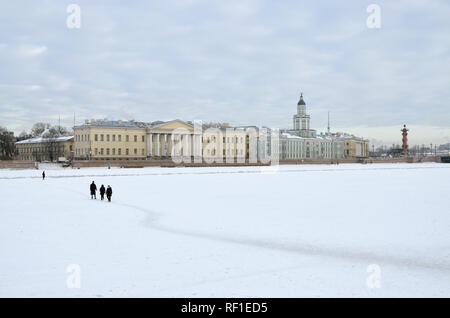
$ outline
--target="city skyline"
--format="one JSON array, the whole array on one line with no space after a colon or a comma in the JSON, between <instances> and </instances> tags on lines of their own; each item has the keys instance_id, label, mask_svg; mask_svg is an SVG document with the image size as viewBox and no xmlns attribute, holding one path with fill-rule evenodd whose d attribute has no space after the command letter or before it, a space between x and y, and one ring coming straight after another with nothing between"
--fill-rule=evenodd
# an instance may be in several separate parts
<instances>
[{"instance_id":1,"label":"city skyline","mask_svg":"<svg viewBox=\"0 0 450 318\"><path fill-rule=\"evenodd\" d=\"M18 134L38 121L62 124L71 128L75 112L78 124L87 119L100 118L148 121L173 119L227 122L233 125L253 125L292 129L291 117L302 91L312 118L311 128L326 132L328 111L331 115L331 130L351 133L369 139L374 144L399 144L401 140L400 130L404 123L410 128L410 144L444 144L450 141L449 91L448 93L450 67L448 50L450 25L447 17L450 13L450 6L442 1L378 1L381 11L381 29L369 29L366 24L368 3L352 1L337 5L320 1L313 4L290 1L276 4L266 1L222 2L210 1L169 1L162 3L138 2L125 6L116 1L104 3L77 2L81 9L81 28L69 29L66 25L68 3L47 3L43 5L30 1L23 6L13 2L0 4L0 16L5 25L0 32L0 124Z\"/></svg>"}]
</instances>

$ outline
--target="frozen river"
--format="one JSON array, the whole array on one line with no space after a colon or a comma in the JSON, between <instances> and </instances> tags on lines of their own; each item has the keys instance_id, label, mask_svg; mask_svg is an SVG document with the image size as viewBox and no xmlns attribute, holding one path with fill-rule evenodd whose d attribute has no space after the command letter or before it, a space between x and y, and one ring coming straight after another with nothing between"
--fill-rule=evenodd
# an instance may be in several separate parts
<instances>
[{"instance_id":1,"label":"frozen river","mask_svg":"<svg viewBox=\"0 0 450 318\"><path fill-rule=\"evenodd\" d=\"M0 296L116 297L341 297L450 296L450 165L430 163L426 164L320 165L282 166L272 169L253 167L113 169L99 168L46 170L47 178L43 181L39 170L0 170ZM89 185L92 181L113 187L113 203L90 200Z\"/></svg>"}]
</instances>

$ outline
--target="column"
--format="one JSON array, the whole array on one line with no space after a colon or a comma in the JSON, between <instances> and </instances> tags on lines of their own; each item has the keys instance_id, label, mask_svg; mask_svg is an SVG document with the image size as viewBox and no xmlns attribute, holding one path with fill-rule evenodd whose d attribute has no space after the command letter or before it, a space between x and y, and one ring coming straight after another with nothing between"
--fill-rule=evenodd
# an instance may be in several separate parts
<instances>
[{"instance_id":1,"label":"column","mask_svg":"<svg viewBox=\"0 0 450 318\"><path fill-rule=\"evenodd\" d=\"M166 145L167 147L166 140L166 134L162 134L162 139L161 148L162 148L161 154L164 158L166 155Z\"/></svg>"},{"instance_id":2,"label":"column","mask_svg":"<svg viewBox=\"0 0 450 318\"><path fill-rule=\"evenodd\" d=\"M167 156L172 157L172 149L173 139L173 135L171 134L167 134Z\"/></svg>"},{"instance_id":3,"label":"column","mask_svg":"<svg viewBox=\"0 0 450 318\"><path fill-rule=\"evenodd\" d=\"M153 135L151 133L147 135L147 152L149 157L151 157L153 152L152 151L152 139Z\"/></svg>"},{"instance_id":4,"label":"column","mask_svg":"<svg viewBox=\"0 0 450 318\"><path fill-rule=\"evenodd\" d=\"M155 155L159 157L160 155L160 134L156 134L156 138Z\"/></svg>"}]
</instances>

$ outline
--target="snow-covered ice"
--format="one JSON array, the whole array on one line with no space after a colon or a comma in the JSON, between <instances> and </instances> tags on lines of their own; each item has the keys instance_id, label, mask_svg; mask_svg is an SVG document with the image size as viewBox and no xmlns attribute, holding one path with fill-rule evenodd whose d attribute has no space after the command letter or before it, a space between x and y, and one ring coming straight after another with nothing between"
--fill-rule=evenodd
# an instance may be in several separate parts
<instances>
[{"instance_id":1,"label":"snow-covered ice","mask_svg":"<svg viewBox=\"0 0 450 318\"><path fill-rule=\"evenodd\" d=\"M281 166L273 172L256 167L112 169L100 168L46 170L47 180L41 180L41 170L0 170L0 296L59 297L282 297L397 297L450 297L450 165L432 163L428 164L318 165ZM113 203L89 199L89 184L93 179L97 185L111 185L113 189ZM74 274L66 271L71 263L80 268L80 288L68 288L67 281ZM369 272L373 263L381 272ZM372 288L377 280L380 288Z\"/></svg>"}]
</instances>

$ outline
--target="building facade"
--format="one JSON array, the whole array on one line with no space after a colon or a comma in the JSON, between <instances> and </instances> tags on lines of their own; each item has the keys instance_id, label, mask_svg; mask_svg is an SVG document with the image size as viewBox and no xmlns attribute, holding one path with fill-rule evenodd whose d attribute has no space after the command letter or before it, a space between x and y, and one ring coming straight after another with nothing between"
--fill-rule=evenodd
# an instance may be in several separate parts
<instances>
[{"instance_id":1,"label":"building facade","mask_svg":"<svg viewBox=\"0 0 450 318\"><path fill-rule=\"evenodd\" d=\"M16 151L18 160L47 161L52 162L60 158L64 158L68 160L72 159L74 155L74 136L63 136L59 137L49 138L39 137L16 142Z\"/></svg>"},{"instance_id":2,"label":"building facade","mask_svg":"<svg viewBox=\"0 0 450 318\"><path fill-rule=\"evenodd\" d=\"M346 158L362 158L369 157L369 141L366 139L359 137L354 136L352 135L342 134L339 138L343 140L344 142L344 154Z\"/></svg>"},{"instance_id":3,"label":"building facade","mask_svg":"<svg viewBox=\"0 0 450 318\"><path fill-rule=\"evenodd\" d=\"M195 144L201 145L202 134L195 132L192 123L176 120L165 122L160 121L149 123L132 121L86 120L84 124L74 127L75 147L75 159L112 160L122 160L165 159L175 156L185 158L200 157L201 147L196 150Z\"/></svg>"},{"instance_id":4,"label":"building facade","mask_svg":"<svg viewBox=\"0 0 450 318\"><path fill-rule=\"evenodd\" d=\"M249 136L246 129L238 127L203 127L202 140L202 155L205 162L215 162L219 163L226 162L245 162L249 155Z\"/></svg>"},{"instance_id":5,"label":"building facade","mask_svg":"<svg viewBox=\"0 0 450 318\"><path fill-rule=\"evenodd\" d=\"M196 125L178 120L164 122L160 121L149 123L132 121L86 120L84 124L74 127L74 155L75 159L116 160L171 159L183 161L210 162L226 163L265 160L269 158L288 159L333 159L361 157L368 155L369 146L367 140L353 136L327 133L318 134L310 125L311 118L307 111L306 104L302 94L297 104L297 112L293 117L293 129L287 129L280 131L267 128L259 129L254 126L229 127L225 124Z\"/></svg>"},{"instance_id":6,"label":"building facade","mask_svg":"<svg viewBox=\"0 0 450 318\"><path fill-rule=\"evenodd\" d=\"M344 158L344 141L330 133L317 135L316 130L310 128L310 116L306 110L306 104L301 93L299 102L297 104L297 112L293 117L293 129L286 129L281 132L279 144L280 144L280 159L318 159L322 158L327 159L334 159Z\"/></svg>"}]
</instances>

